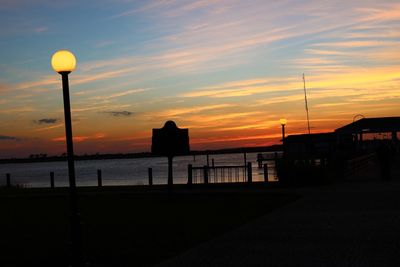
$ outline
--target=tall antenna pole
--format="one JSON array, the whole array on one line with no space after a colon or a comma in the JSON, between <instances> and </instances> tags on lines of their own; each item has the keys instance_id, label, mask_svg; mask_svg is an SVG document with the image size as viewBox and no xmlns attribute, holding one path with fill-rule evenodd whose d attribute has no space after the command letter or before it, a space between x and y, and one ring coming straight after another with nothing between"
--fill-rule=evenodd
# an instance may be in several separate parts
<instances>
[{"instance_id":1,"label":"tall antenna pole","mask_svg":"<svg viewBox=\"0 0 400 267\"><path fill-rule=\"evenodd\" d=\"M304 87L305 103L305 107L307 115L308 132L310 135L311 133L310 129L309 114L308 106L307 95L305 81L305 76L303 72L303 83Z\"/></svg>"}]
</instances>

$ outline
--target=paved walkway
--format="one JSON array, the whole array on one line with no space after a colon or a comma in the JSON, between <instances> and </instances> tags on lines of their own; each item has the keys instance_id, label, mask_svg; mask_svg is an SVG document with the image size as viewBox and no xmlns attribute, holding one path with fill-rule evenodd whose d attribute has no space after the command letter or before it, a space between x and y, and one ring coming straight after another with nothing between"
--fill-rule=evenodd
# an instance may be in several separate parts
<instances>
[{"instance_id":1,"label":"paved walkway","mask_svg":"<svg viewBox=\"0 0 400 267\"><path fill-rule=\"evenodd\" d=\"M159 265L161 267L234 266L322 266L326 267L333 266L343 267L352 266L377 266L381 267L390 266L396 267L400 266L400 164L396 164L392 181L382 181L377 179L378 171L376 165L356 179L329 186L297 189L290 189L304 196L300 199L278 210L272 212L232 232L205 243ZM360 179L364 176L365 180Z\"/></svg>"}]
</instances>

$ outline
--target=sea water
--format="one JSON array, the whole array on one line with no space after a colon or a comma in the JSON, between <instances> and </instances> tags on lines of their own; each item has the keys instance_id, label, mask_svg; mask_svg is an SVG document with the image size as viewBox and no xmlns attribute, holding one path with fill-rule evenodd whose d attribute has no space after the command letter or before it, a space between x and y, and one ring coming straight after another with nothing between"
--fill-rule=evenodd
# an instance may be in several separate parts
<instances>
[{"instance_id":1,"label":"sea water","mask_svg":"<svg viewBox=\"0 0 400 267\"><path fill-rule=\"evenodd\" d=\"M83 160L75 161L76 177L77 186L97 186L97 171L99 168L102 172L102 180L103 186L112 185L144 185L148 184L148 167L153 169L153 184L167 184L167 178L168 162L166 157L153 157L149 158L115 159L87 160ZM20 163L0 164L0 185L6 184L6 174L10 172L11 178L11 184L26 187L50 187L50 172L54 172L55 187L63 187L68 186L68 166L66 161L59 161L57 162ZM207 158L204 154L203 155L187 156L174 157L173 164L173 169L174 183L179 184L183 184L187 183L188 175L188 165L191 164L195 167L200 167L207 164ZM244 165L244 153L235 153L233 154L225 154L209 155L209 165L214 161L215 166L231 166ZM253 181L264 181L264 168L259 169L257 162L257 153L246 153L246 161L252 163ZM276 181L276 172L273 162L268 162L268 177L269 181Z\"/></svg>"}]
</instances>

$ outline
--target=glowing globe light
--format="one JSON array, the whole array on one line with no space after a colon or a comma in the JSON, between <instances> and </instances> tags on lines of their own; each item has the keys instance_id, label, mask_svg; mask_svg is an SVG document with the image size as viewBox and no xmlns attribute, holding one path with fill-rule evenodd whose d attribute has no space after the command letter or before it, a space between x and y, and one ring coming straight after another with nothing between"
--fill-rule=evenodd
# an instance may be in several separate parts
<instances>
[{"instance_id":1,"label":"glowing globe light","mask_svg":"<svg viewBox=\"0 0 400 267\"><path fill-rule=\"evenodd\" d=\"M75 69L76 65L76 59L74 55L69 51L65 50L60 50L53 54L53 55L51 59L51 63L52 67L55 71L59 73L63 73L64 72L69 73Z\"/></svg>"},{"instance_id":2,"label":"glowing globe light","mask_svg":"<svg viewBox=\"0 0 400 267\"><path fill-rule=\"evenodd\" d=\"M280 119L280 124L282 125L286 125L287 121L286 119Z\"/></svg>"}]
</instances>

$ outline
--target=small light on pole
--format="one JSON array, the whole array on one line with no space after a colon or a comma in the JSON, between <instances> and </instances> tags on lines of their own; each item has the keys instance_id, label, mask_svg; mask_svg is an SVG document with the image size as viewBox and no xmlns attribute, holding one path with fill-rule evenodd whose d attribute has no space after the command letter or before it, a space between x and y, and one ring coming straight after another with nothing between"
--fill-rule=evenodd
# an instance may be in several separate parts
<instances>
[{"instance_id":1,"label":"small light on pole","mask_svg":"<svg viewBox=\"0 0 400 267\"><path fill-rule=\"evenodd\" d=\"M285 136L285 126L287 122L287 120L285 119L280 119L280 123L282 127L282 142L284 142Z\"/></svg>"},{"instance_id":2,"label":"small light on pole","mask_svg":"<svg viewBox=\"0 0 400 267\"><path fill-rule=\"evenodd\" d=\"M66 50L60 50L53 54L51 61L52 68L62 76L63 95L64 105L65 129L66 134L67 154L68 163L69 183L71 214L71 232L72 266L74 267L83 265L82 243L82 238L80 216L76 188L76 184L74 160L73 142L71 118L70 104L69 87L68 74L74 70L76 66L76 58L72 53Z\"/></svg>"}]
</instances>

